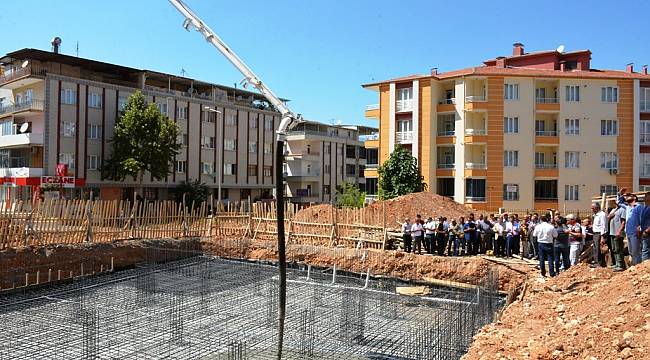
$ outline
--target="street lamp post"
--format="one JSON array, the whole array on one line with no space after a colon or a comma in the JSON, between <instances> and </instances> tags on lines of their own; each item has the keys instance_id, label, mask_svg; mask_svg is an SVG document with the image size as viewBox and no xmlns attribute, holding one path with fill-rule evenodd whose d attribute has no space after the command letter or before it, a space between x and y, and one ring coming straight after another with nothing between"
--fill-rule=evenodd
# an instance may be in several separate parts
<instances>
[{"instance_id":1,"label":"street lamp post","mask_svg":"<svg viewBox=\"0 0 650 360\"><path fill-rule=\"evenodd\" d=\"M219 204L221 200L222 177L223 165L223 157L221 154L218 158L218 166L216 170L218 174L218 195L217 193L218 201ZM215 125L219 130L219 118L218 114L221 114L222 112L207 106L204 106L204 110L210 112L217 114L216 117ZM215 151L217 151L216 147L217 139L215 139ZM223 146L225 144L220 144Z\"/></svg>"}]
</instances>

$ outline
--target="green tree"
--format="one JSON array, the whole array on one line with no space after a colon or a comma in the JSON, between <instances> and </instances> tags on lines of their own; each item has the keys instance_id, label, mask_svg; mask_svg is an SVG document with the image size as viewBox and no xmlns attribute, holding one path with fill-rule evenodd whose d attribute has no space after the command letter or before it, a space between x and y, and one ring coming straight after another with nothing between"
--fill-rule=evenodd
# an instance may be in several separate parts
<instances>
[{"instance_id":1,"label":"green tree","mask_svg":"<svg viewBox=\"0 0 650 360\"><path fill-rule=\"evenodd\" d=\"M410 193L424 191L427 187L417 165L417 159L406 149L400 146L396 146L394 150L390 155L389 159L378 168L379 182L378 180L379 190L378 194L380 199L389 199Z\"/></svg>"},{"instance_id":2,"label":"green tree","mask_svg":"<svg viewBox=\"0 0 650 360\"><path fill-rule=\"evenodd\" d=\"M207 185L200 182L197 178L197 180L186 182L184 181L172 190L175 196L177 202L183 202L183 195L185 195L185 203L187 207L192 206L193 203L195 207L201 206L200 204L208 200L209 193L209 189Z\"/></svg>"},{"instance_id":3,"label":"green tree","mask_svg":"<svg viewBox=\"0 0 650 360\"><path fill-rule=\"evenodd\" d=\"M361 191L360 190L357 185L349 182L344 182L341 186L337 192L336 199L338 207L345 207L360 208L364 206L365 199L366 193Z\"/></svg>"},{"instance_id":4,"label":"green tree","mask_svg":"<svg viewBox=\"0 0 650 360\"><path fill-rule=\"evenodd\" d=\"M115 124L113 137L111 141L112 145L112 152L110 157L102 168L102 178L117 181L123 181L130 176L137 182L141 190L145 172L150 173L154 179L161 180L170 174L173 160L179 151L181 145L177 143L179 130L175 122L164 116L154 104L147 104L146 99L140 91L136 91L128 100L124 110Z\"/></svg>"}]
</instances>

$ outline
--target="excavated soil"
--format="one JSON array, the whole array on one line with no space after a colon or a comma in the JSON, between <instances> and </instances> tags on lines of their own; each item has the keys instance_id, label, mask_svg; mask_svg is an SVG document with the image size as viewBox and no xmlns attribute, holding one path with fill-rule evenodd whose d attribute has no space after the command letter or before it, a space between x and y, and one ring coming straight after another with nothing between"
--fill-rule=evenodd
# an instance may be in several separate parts
<instances>
[{"instance_id":1,"label":"excavated soil","mask_svg":"<svg viewBox=\"0 0 650 360\"><path fill-rule=\"evenodd\" d=\"M584 265L575 266L555 278L548 280L538 277L528 279L523 299L514 302L506 308L499 322L483 327L477 336L464 360L493 359L650 359L650 262L646 262L620 273L615 273L608 269L591 269Z\"/></svg>"}]
</instances>

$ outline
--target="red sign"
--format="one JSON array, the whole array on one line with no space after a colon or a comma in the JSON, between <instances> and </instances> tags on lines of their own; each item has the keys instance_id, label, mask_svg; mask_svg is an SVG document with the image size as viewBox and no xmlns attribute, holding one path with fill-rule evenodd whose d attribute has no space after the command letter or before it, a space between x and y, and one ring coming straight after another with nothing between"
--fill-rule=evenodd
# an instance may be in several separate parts
<instances>
[{"instance_id":1,"label":"red sign","mask_svg":"<svg viewBox=\"0 0 650 360\"><path fill-rule=\"evenodd\" d=\"M55 172L56 176L61 177L66 177L68 172L68 165L66 164L57 164Z\"/></svg>"},{"instance_id":2,"label":"red sign","mask_svg":"<svg viewBox=\"0 0 650 360\"><path fill-rule=\"evenodd\" d=\"M75 178L73 177L50 176L42 176L41 179L41 184L59 184L66 188L74 188L75 186Z\"/></svg>"}]
</instances>

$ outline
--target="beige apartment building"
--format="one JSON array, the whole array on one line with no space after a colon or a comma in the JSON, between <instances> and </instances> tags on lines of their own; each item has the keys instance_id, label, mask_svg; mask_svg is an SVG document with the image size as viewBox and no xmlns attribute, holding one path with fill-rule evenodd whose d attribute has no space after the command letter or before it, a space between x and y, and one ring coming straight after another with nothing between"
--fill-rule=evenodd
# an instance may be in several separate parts
<instances>
[{"instance_id":1,"label":"beige apartment building","mask_svg":"<svg viewBox=\"0 0 650 360\"><path fill-rule=\"evenodd\" d=\"M279 123L279 116L260 94L160 72L137 69L35 49L23 49L8 54L0 59L0 98L4 98L0 105L0 200L17 199L29 200L42 184L62 184L67 198L86 196L91 192L103 199L129 198L134 181L116 182L101 180L100 166L110 154L112 132L120 111L131 94L139 90L168 117L174 119L180 128L182 149L175 160L171 174L159 182L145 175L145 199L166 199L172 197L171 190L182 182L198 179L214 190L215 200L220 192L223 200L256 199L272 197L275 179L273 170L274 132ZM62 165L67 165L67 173L56 172Z\"/></svg>"},{"instance_id":2,"label":"beige apartment building","mask_svg":"<svg viewBox=\"0 0 650 360\"><path fill-rule=\"evenodd\" d=\"M357 185L363 192L366 188L366 181L364 177L364 171L366 164L366 154L363 141L361 141L359 133L365 131L364 127L331 125L307 120L288 133L285 148L285 161L284 170L286 185L286 195L289 200L295 203L328 203L334 201L337 189L345 182Z\"/></svg>"},{"instance_id":3,"label":"beige apartment building","mask_svg":"<svg viewBox=\"0 0 650 360\"><path fill-rule=\"evenodd\" d=\"M363 85L367 89L378 92L379 103L366 108L366 117L379 119L379 163L385 161L396 145L405 146L414 154L430 191L447 196L478 209L584 209L589 206L591 197L603 192L611 193L622 187L637 189L650 183L650 147L650 82L646 66L638 73L630 63L624 70L602 70L591 68L591 51L585 50L566 52L562 49L526 53L522 44L513 45L513 55L486 60L479 66L439 73L435 68L429 74L415 75Z\"/></svg>"}]
</instances>

